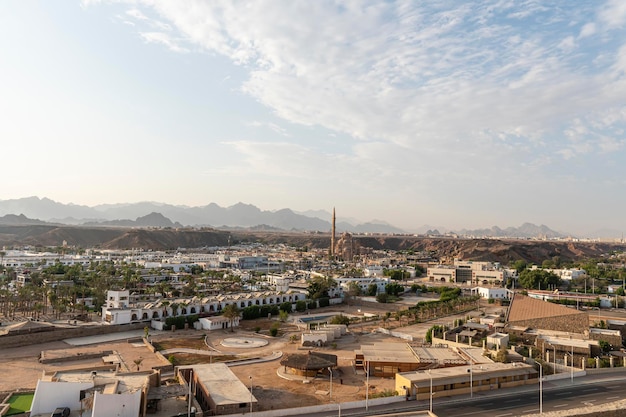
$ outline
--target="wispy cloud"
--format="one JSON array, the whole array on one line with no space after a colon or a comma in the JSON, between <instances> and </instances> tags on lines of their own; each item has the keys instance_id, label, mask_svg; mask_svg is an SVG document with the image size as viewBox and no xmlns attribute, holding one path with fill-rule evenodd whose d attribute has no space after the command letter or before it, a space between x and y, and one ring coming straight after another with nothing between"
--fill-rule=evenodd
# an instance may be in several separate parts
<instances>
[{"instance_id":1,"label":"wispy cloud","mask_svg":"<svg viewBox=\"0 0 626 417\"><path fill-rule=\"evenodd\" d=\"M165 46L169 49L175 52L182 53L186 53L190 50L186 48L179 45L179 42L168 34L163 32L141 32L140 35L147 43L154 43L161 44Z\"/></svg>"},{"instance_id":2,"label":"wispy cloud","mask_svg":"<svg viewBox=\"0 0 626 417\"><path fill-rule=\"evenodd\" d=\"M626 94L626 2L618 1L547 4L539 0L511 1L503 0L458 2L430 1L426 2L366 1L349 2L319 1L248 2L229 0L175 2L163 0L146 0L131 3L136 23L158 21L168 25L171 30L138 30L146 42L159 43L176 52L199 51L222 55L248 74L239 90L265 106L275 116L305 129L323 128L323 135L302 139L296 134L288 136L280 125L261 121L256 124L288 139L280 144L249 139L227 143L241 154L248 167L263 168L276 175L308 171L331 160L348 173L357 172L371 184L398 177L407 182L423 180L455 184L493 182L506 186L506 181L527 182L528 172L548 172L555 165L571 178L580 175L572 162L624 151L626 124L623 105ZM350 139L341 152L325 147L331 134ZM278 154L290 158L284 165L270 167L268 162Z\"/></svg>"}]
</instances>

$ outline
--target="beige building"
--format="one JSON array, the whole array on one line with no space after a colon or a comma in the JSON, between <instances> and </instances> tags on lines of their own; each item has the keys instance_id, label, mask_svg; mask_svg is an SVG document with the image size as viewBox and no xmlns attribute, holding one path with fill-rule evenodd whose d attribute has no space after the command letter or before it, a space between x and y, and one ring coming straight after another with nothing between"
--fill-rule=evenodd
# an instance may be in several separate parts
<instances>
[{"instance_id":1,"label":"beige building","mask_svg":"<svg viewBox=\"0 0 626 417\"><path fill-rule=\"evenodd\" d=\"M504 364L500 363L493 363L470 366L460 366L398 373L395 378L395 388L398 393L417 400L428 400L431 394L440 397L469 394L485 391L537 383L538 371L531 365L519 363Z\"/></svg>"},{"instance_id":2,"label":"beige building","mask_svg":"<svg viewBox=\"0 0 626 417\"><path fill-rule=\"evenodd\" d=\"M237 377L224 363L181 366L176 368L176 372L180 380L186 381L193 396L202 409L203 414L208 415L239 414L253 411L258 408L256 399L253 394L252 390L241 381Z\"/></svg>"}]
</instances>

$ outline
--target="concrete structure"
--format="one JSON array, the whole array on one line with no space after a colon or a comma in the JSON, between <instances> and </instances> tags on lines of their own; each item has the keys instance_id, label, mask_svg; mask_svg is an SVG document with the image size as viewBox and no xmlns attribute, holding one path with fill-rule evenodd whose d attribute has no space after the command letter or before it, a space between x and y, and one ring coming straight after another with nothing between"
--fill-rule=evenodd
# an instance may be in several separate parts
<instances>
[{"instance_id":1,"label":"concrete structure","mask_svg":"<svg viewBox=\"0 0 626 417\"><path fill-rule=\"evenodd\" d=\"M503 347L507 349L509 341L509 335L501 333L493 333L495 334L488 335L486 339L486 343L488 348L498 350Z\"/></svg>"},{"instance_id":2,"label":"concrete structure","mask_svg":"<svg viewBox=\"0 0 626 417\"><path fill-rule=\"evenodd\" d=\"M185 380L190 387L192 395L201 407L204 414L209 415L238 414L258 409L258 402L249 388L241 381L235 375L225 364L221 363L212 364L181 366L176 368L176 373L180 380Z\"/></svg>"},{"instance_id":3,"label":"concrete structure","mask_svg":"<svg viewBox=\"0 0 626 417\"><path fill-rule=\"evenodd\" d=\"M460 366L467 363L468 359L455 350L444 347L418 347L403 343L376 343L372 345L363 345L360 349L355 351L355 367L369 373L373 376L384 377L393 377L396 373L436 367Z\"/></svg>"},{"instance_id":4,"label":"concrete structure","mask_svg":"<svg viewBox=\"0 0 626 417\"><path fill-rule=\"evenodd\" d=\"M431 393L439 398L448 396L473 394L484 391L537 383L538 371L532 366L520 363L504 364L495 363L476 366L463 366L398 373L395 377L396 392L417 400L429 400Z\"/></svg>"},{"instance_id":5,"label":"concrete structure","mask_svg":"<svg viewBox=\"0 0 626 417\"><path fill-rule=\"evenodd\" d=\"M335 207L333 207L332 218L331 234L330 253L330 258L333 259L335 258L336 235L336 218Z\"/></svg>"},{"instance_id":6,"label":"concrete structure","mask_svg":"<svg viewBox=\"0 0 626 417\"><path fill-rule=\"evenodd\" d=\"M69 370L46 374L38 381L34 396L30 415L50 415L56 407L68 407L74 413L81 414L86 413L92 417L108 417L112 416L141 417L146 416L147 394L151 386L157 386L159 382L159 375L157 371L152 371L118 374L113 370Z\"/></svg>"}]
</instances>

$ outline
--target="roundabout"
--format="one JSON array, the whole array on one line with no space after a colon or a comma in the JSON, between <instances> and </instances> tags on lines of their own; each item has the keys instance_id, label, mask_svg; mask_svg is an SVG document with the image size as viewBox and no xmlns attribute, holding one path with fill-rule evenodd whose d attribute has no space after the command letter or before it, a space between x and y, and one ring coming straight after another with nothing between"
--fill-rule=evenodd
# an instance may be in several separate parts
<instances>
[{"instance_id":1,"label":"roundabout","mask_svg":"<svg viewBox=\"0 0 626 417\"><path fill-rule=\"evenodd\" d=\"M230 348L257 348L267 346L269 342L266 340L260 338L248 337L232 337L230 338L223 339L220 343L222 346Z\"/></svg>"}]
</instances>

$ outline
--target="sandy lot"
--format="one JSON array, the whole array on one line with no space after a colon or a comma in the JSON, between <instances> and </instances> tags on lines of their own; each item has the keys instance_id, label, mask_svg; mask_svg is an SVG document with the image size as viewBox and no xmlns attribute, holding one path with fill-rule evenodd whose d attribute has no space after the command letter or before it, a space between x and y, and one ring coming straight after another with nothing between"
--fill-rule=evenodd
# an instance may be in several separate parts
<instances>
[{"instance_id":1,"label":"sandy lot","mask_svg":"<svg viewBox=\"0 0 626 417\"><path fill-rule=\"evenodd\" d=\"M123 340L80 346L73 346L63 341L6 349L0 352L0 365L4 371L0 384L0 394L18 389L33 390L44 371L51 372L67 369L81 369L104 365L101 359L74 360L48 364L39 363L39 358L43 350L47 357L69 357L76 358L78 353L84 354L109 350L116 352L122 360L121 372L136 371L135 359L141 359L140 370L145 370L164 363L162 359L140 344ZM328 378L316 378L307 383L286 380L278 376L277 371L280 367L280 358L274 361L231 367L232 371L248 386L252 375L253 392L259 401L259 409L266 409L321 404L329 401L330 382ZM273 338L261 331L259 335L254 332L255 327L268 328L271 322L265 318L257 321L243 321L241 327L234 332L222 331L209 333L209 343L222 354L245 358L270 356L273 352L294 353L306 353L309 349L302 348L289 340L292 335L299 336L302 332L292 325L283 324L279 337ZM380 335L369 333L377 324L355 327L356 334L351 333L336 341L337 348L318 348L317 350L338 355L339 369L335 371L332 392L333 401L351 401L365 398L365 376L355 374L352 364L355 350L363 343L372 343L379 340L402 341ZM191 347L203 349L202 332L190 330L173 332L155 332L150 336L156 341L189 339ZM224 339L239 336L263 337L269 342L267 346L253 349L226 348L219 343ZM386 389L393 389L393 379L370 378L370 395ZM332 310L357 310L357 307L343 306ZM207 356L205 362L209 363L211 357Z\"/></svg>"},{"instance_id":2,"label":"sandy lot","mask_svg":"<svg viewBox=\"0 0 626 417\"><path fill-rule=\"evenodd\" d=\"M362 345L383 341L404 344L403 340L371 332L376 328L383 326L383 322L351 325L349 333L336 341L336 347L315 348L315 350L338 355L338 368L333 375L332 394L330 399L330 380L326 377L319 377L304 383L300 380L293 381L280 378L277 372L281 368L280 359L255 364L232 366L231 370L247 385L253 384L253 393L259 402L259 410L264 410L350 401L363 400L366 395L365 375L353 368L354 351ZM135 359L141 359L140 370L146 370L158 365L163 365L164 360L139 343L129 343L123 340L76 347L62 341L3 350L0 354L0 365L5 372L0 382L0 393L23 389L34 389L43 371L52 372L56 370L87 368L103 365L102 359L75 360L50 364L40 364L38 359L42 351L46 351L46 356L75 357L78 352L85 353L113 350L122 358L121 372L136 371ZM264 318L253 321L243 321L235 332L226 331L208 332L209 344L221 354L241 358L263 357L270 356L273 352L292 353L305 353L311 348L302 348L299 343L290 341L292 335L298 339L302 331L293 325L282 324L279 337L269 337L267 330L273 322ZM209 352L203 340L204 331L180 330L174 332L153 332L150 337L156 342L168 340L178 345L184 345ZM224 339L238 336L261 337L269 342L266 346L252 349L225 347L220 343ZM394 389L394 379L370 377L369 382L371 398L384 391ZM401 328L403 332L422 337L431 325L451 322L454 318L448 317L443 319ZM355 306L334 306L331 311L342 311L348 314L361 314L365 312L381 313L379 304ZM195 356L196 361L207 363L211 361L210 356ZM396 327L400 325L392 319L386 323L386 327ZM261 327L261 333L255 333L256 327ZM321 309L315 314L324 314ZM163 380L171 377L165 374Z\"/></svg>"}]
</instances>

